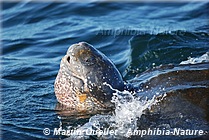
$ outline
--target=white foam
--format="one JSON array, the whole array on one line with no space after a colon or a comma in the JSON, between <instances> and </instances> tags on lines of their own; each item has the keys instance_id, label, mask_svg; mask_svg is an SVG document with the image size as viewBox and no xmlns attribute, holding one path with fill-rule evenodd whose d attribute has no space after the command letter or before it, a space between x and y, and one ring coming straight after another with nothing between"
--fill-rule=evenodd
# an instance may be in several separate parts
<instances>
[{"instance_id":1,"label":"white foam","mask_svg":"<svg viewBox=\"0 0 209 140\"><path fill-rule=\"evenodd\" d=\"M209 62L209 52L206 52L206 53L199 57L194 58L190 57L189 56L188 60L184 61L181 62L180 65L185 64L196 64L205 62Z\"/></svg>"},{"instance_id":2,"label":"white foam","mask_svg":"<svg viewBox=\"0 0 209 140\"><path fill-rule=\"evenodd\" d=\"M120 93L116 93L114 94L112 102L114 103L116 108L115 109L114 113L111 118L112 123L112 127L114 127L116 132L117 130L118 132L117 134L121 136L129 137L128 133L127 135L128 130L133 129L131 130L137 129L137 121L141 116L142 115L144 110L147 109L148 109L152 106L151 105L155 104L155 97L154 97L150 100L140 100L140 98L139 97L135 98L134 97L130 92L126 91L125 90L122 94Z\"/></svg>"},{"instance_id":3,"label":"white foam","mask_svg":"<svg viewBox=\"0 0 209 140\"><path fill-rule=\"evenodd\" d=\"M144 110L149 109L152 105L157 103L156 99L155 101L155 95L152 99L148 100L148 99L141 100L140 97L136 97L132 96L135 94L128 92L130 91L123 91L123 92L113 89L109 84L105 83L103 84L110 86L110 88L114 90L115 92L113 95L111 102L115 104L115 110L114 110L112 115L96 115L92 116L89 120L89 122L78 128L76 129L84 132L82 135L78 136L74 135L73 137L71 134L70 138L87 138L90 136L89 135L85 133L87 131L82 131L85 130L103 130L103 131L108 129L109 131L112 130L118 134L114 135L98 134L97 137L101 137L106 139L130 137L131 136L127 133L130 129L132 130L137 129L137 121L141 116L144 112Z\"/></svg>"}]
</instances>

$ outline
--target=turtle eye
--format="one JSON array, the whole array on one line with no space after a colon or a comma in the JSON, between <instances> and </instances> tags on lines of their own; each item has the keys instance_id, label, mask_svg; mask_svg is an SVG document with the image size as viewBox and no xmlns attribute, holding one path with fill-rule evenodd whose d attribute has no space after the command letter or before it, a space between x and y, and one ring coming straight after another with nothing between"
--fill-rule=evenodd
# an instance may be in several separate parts
<instances>
[{"instance_id":1,"label":"turtle eye","mask_svg":"<svg viewBox=\"0 0 209 140\"><path fill-rule=\"evenodd\" d=\"M95 63L95 59L92 55L91 57L85 57L83 60L86 66L87 65L93 65Z\"/></svg>"},{"instance_id":2,"label":"turtle eye","mask_svg":"<svg viewBox=\"0 0 209 140\"><path fill-rule=\"evenodd\" d=\"M90 58L86 58L85 61L86 63L90 63L92 59L91 56Z\"/></svg>"}]
</instances>

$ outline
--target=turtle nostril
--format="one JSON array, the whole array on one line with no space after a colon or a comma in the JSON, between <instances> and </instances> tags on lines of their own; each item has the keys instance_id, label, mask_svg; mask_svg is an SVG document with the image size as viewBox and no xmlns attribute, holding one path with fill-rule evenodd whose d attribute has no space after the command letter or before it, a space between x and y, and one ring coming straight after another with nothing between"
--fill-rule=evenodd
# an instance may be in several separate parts
<instances>
[{"instance_id":1,"label":"turtle nostril","mask_svg":"<svg viewBox=\"0 0 209 140\"><path fill-rule=\"evenodd\" d=\"M67 59L68 63L70 63L70 56L68 56Z\"/></svg>"}]
</instances>

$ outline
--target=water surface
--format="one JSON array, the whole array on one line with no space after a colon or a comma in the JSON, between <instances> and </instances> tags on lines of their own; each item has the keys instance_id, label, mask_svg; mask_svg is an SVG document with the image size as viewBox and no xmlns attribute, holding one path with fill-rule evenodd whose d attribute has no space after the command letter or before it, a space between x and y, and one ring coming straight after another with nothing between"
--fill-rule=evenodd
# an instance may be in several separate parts
<instances>
[{"instance_id":1,"label":"water surface","mask_svg":"<svg viewBox=\"0 0 209 140\"><path fill-rule=\"evenodd\" d=\"M165 3L161 2L155 3L146 2L134 3L99 3L40 2L9 2L3 1L2 6L2 53L1 57L2 63L2 76L1 80L2 86L1 90L2 102L2 135L4 140L15 139L47 139L61 137L51 135L47 136L43 134L43 129L48 128L52 131L55 127L60 128L60 119L55 110L57 102L54 93L53 84L59 68L60 60L65 54L70 45L82 41L86 41L101 51L115 63L125 80L131 80L137 75L153 67L166 64L178 64L188 59L188 57L197 58L205 54L209 51L209 14L209 3L205 2L177 2ZM89 121L89 117L80 118L76 117L72 117L68 125L75 127Z\"/></svg>"}]
</instances>

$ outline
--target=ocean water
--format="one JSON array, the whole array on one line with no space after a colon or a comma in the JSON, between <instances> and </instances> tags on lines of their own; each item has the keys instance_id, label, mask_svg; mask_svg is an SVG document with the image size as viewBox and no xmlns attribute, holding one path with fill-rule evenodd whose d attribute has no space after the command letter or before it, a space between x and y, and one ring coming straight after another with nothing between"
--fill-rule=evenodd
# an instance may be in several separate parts
<instances>
[{"instance_id":1,"label":"ocean water","mask_svg":"<svg viewBox=\"0 0 209 140\"><path fill-rule=\"evenodd\" d=\"M15 140L32 139L47 139L66 138L66 136L53 136L53 132L54 128L61 128L64 123L67 127L80 129L91 128L93 125L101 129L101 125L109 125L122 124L115 128L121 132L119 138L123 137L128 138L129 136L124 133L129 128L135 128L137 124L137 120L141 115L143 110L148 108L155 103L154 99L140 101L135 99L129 104L121 104L117 97L113 102L116 104L115 114L91 115L73 115L64 120L56 110L57 101L54 92L53 84L59 69L60 60L65 54L70 45L82 41L86 41L102 52L112 60L123 76L126 81L133 80L137 75L141 75L145 71L161 65L173 64L174 65L204 62L208 62L209 42L209 2L143 2L133 3L115 2L93 2L85 3L55 2L37 2L33 1L17 2L10 2L2 1L1 21L2 25L1 34L1 44L2 48L1 61L1 136L3 140L17 139ZM99 136L88 137L84 136L81 138L92 139L104 138ZM51 134L47 135L43 133L44 128L51 130ZM207 124L201 127L206 130L209 125Z\"/></svg>"}]
</instances>

